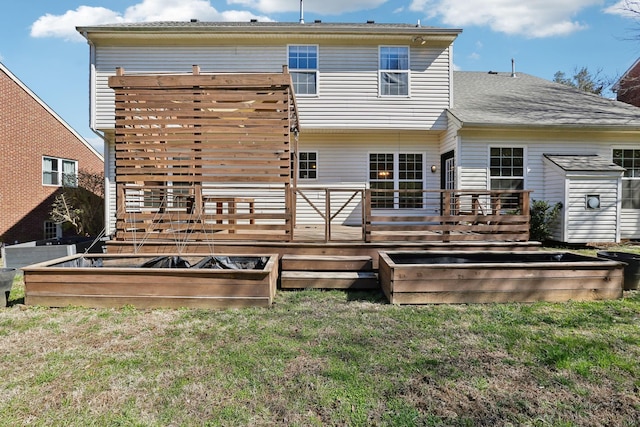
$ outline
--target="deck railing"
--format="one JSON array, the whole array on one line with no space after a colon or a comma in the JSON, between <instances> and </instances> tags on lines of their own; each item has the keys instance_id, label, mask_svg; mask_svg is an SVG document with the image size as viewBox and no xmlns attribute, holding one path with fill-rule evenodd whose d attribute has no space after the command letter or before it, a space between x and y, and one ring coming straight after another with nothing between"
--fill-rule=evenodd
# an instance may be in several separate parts
<instances>
[{"instance_id":1,"label":"deck railing","mask_svg":"<svg viewBox=\"0 0 640 427\"><path fill-rule=\"evenodd\" d=\"M529 191L431 190L389 190L335 187L299 187L279 188L248 186L204 186L199 193L190 187L161 185L153 186L120 185L118 195L119 206L116 223L117 239L142 242L154 239L186 241L203 241L232 240L292 242L306 239L326 242L350 240L366 242L421 241L527 241L529 237ZM298 233L301 229L310 228L321 232L324 226L324 236ZM340 225L340 232L332 233Z\"/></svg>"},{"instance_id":2,"label":"deck railing","mask_svg":"<svg viewBox=\"0 0 640 427\"><path fill-rule=\"evenodd\" d=\"M365 242L386 241L527 241L529 237L529 190L490 191L468 190L373 190L366 190L364 224Z\"/></svg>"}]
</instances>

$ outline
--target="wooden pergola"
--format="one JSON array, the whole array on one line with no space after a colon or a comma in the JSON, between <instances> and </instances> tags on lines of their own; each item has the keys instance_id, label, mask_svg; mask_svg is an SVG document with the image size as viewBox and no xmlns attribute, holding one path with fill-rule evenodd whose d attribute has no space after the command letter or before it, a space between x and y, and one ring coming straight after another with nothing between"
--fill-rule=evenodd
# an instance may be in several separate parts
<instances>
[{"instance_id":1,"label":"wooden pergola","mask_svg":"<svg viewBox=\"0 0 640 427\"><path fill-rule=\"evenodd\" d=\"M108 82L115 92L115 158L117 193L116 239L121 240L177 238L187 240L237 239L242 240L290 240L293 230L291 190L291 135L298 130L298 118L290 75L285 66L282 73L220 74L202 74L198 66L193 66L193 73L182 75L126 75L121 67Z\"/></svg>"}]
</instances>

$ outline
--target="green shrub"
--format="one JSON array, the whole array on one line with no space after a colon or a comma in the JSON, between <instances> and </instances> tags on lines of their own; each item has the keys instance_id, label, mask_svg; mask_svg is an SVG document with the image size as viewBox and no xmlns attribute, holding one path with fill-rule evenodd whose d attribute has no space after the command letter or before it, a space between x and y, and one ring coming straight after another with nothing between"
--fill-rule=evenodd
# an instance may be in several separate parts
<instances>
[{"instance_id":1,"label":"green shrub","mask_svg":"<svg viewBox=\"0 0 640 427\"><path fill-rule=\"evenodd\" d=\"M562 203L559 202L552 206L549 202L541 200L533 200L530 209L530 240L543 242L549 239L551 235L551 228L556 220L562 208Z\"/></svg>"}]
</instances>

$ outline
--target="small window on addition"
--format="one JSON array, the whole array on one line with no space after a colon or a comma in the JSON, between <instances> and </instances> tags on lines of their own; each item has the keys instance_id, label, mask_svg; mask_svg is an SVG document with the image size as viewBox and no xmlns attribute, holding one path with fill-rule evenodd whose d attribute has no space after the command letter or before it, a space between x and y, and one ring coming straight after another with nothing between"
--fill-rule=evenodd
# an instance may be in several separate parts
<instances>
[{"instance_id":1,"label":"small window on addition","mask_svg":"<svg viewBox=\"0 0 640 427\"><path fill-rule=\"evenodd\" d=\"M600 209L600 195L586 195L586 200L585 198L586 204L586 209L589 210L596 210Z\"/></svg>"}]
</instances>

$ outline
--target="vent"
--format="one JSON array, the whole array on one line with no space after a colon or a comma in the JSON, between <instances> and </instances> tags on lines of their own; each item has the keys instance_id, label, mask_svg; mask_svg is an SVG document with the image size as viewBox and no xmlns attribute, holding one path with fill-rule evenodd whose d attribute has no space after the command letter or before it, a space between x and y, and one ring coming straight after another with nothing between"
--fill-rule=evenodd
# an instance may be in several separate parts
<instances>
[{"instance_id":1,"label":"vent","mask_svg":"<svg viewBox=\"0 0 640 427\"><path fill-rule=\"evenodd\" d=\"M198 19L191 19L190 21L191 23L195 23L198 22Z\"/></svg>"}]
</instances>

